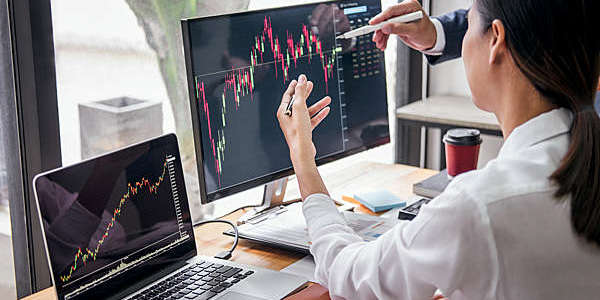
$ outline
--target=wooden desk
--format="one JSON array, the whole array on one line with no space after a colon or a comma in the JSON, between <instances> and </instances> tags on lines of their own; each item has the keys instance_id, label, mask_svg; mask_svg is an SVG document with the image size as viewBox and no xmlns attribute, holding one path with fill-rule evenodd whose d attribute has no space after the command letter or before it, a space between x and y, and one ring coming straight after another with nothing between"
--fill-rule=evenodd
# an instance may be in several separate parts
<instances>
[{"instance_id":1,"label":"wooden desk","mask_svg":"<svg viewBox=\"0 0 600 300\"><path fill-rule=\"evenodd\" d=\"M349 167L328 173L324 171L322 175L332 195L354 190L363 190L375 188L385 188L401 197L407 197L412 195L412 184L422 180L437 173L436 171L422 169L401 165L384 164L367 162L360 162ZM301 259L305 255L246 240L240 240L231 260L240 263L276 270L280 270ZM222 233L229 226L217 224L208 224L194 229L196 243L199 254L212 256L219 252L230 248L233 241L230 237L226 237ZM25 298L29 300L47 300L56 298L55 290L51 287ZM297 185L293 180L288 185L288 194L293 197L298 194ZM223 218L233 221L240 217L247 210L239 210Z\"/></svg>"}]
</instances>

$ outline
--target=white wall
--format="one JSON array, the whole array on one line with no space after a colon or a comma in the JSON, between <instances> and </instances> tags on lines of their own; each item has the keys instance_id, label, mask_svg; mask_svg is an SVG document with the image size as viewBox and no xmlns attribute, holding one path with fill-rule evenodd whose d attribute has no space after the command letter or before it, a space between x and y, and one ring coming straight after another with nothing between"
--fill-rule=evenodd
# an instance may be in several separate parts
<instances>
[{"instance_id":1,"label":"white wall","mask_svg":"<svg viewBox=\"0 0 600 300\"><path fill-rule=\"evenodd\" d=\"M444 95L450 95L470 97L471 96L466 77L462 58L429 67L429 96ZM499 150L502 145L503 139L499 137L493 136L483 135L483 142L481 149L478 168L483 167L488 161L496 157ZM428 133L428 146L427 152L428 161L427 168L438 169L440 165L439 157L441 134L440 130L434 129L430 129ZM461 8L469 8L472 4L473 0L432 0L432 11L431 15L436 16Z\"/></svg>"}]
</instances>

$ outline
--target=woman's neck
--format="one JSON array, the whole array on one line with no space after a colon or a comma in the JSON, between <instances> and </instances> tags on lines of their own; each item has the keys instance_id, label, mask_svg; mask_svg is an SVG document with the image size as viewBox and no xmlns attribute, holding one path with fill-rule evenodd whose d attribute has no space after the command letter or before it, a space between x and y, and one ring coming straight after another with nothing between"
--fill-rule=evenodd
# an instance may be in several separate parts
<instances>
[{"instance_id":1,"label":"woman's neck","mask_svg":"<svg viewBox=\"0 0 600 300\"><path fill-rule=\"evenodd\" d=\"M528 80L524 77L513 80L506 85L499 94L498 105L494 112L499 122L505 140L510 135L515 128L536 117L543 113L559 108L542 97Z\"/></svg>"}]
</instances>

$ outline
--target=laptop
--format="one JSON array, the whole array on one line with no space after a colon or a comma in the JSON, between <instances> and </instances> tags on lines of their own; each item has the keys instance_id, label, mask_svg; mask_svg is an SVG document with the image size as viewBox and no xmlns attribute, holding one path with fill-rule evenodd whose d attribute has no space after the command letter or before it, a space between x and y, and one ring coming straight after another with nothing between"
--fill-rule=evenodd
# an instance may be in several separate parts
<instances>
[{"instance_id":1,"label":"laptop","mask_svg":"<svg viewBox=\"0 0 600 300\"><path fill-rule=\"evenodd\" d=\"M197 251L176 135L169 134L69 166L43 173L34 178L34 186L52 278L59 299L276 299L280 299L306 286L306 279L292 275L205 256L197 255Z\"/></svg>"}]
</instances>

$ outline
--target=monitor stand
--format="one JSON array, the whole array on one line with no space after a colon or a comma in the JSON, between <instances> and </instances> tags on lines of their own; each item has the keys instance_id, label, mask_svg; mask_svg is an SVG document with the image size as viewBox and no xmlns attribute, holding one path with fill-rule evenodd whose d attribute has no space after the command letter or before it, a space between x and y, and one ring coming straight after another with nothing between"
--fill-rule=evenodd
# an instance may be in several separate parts
<instances>
[{"instance_id":1,"label":"monitor stand","mask_svg":"<svg viewBox=\"0 0 600 300\"><path fill-rule=\"evenodd\" d=\"M243 215L237 221L238 225L242 224L255 217L270 209L279 207L283 205L301 201L301 199L296 199L284 202L285 191L287 186L288 176L268 183L264 186L263 201L261 205L254 208Z\"/></svg>"}]
</instances>

